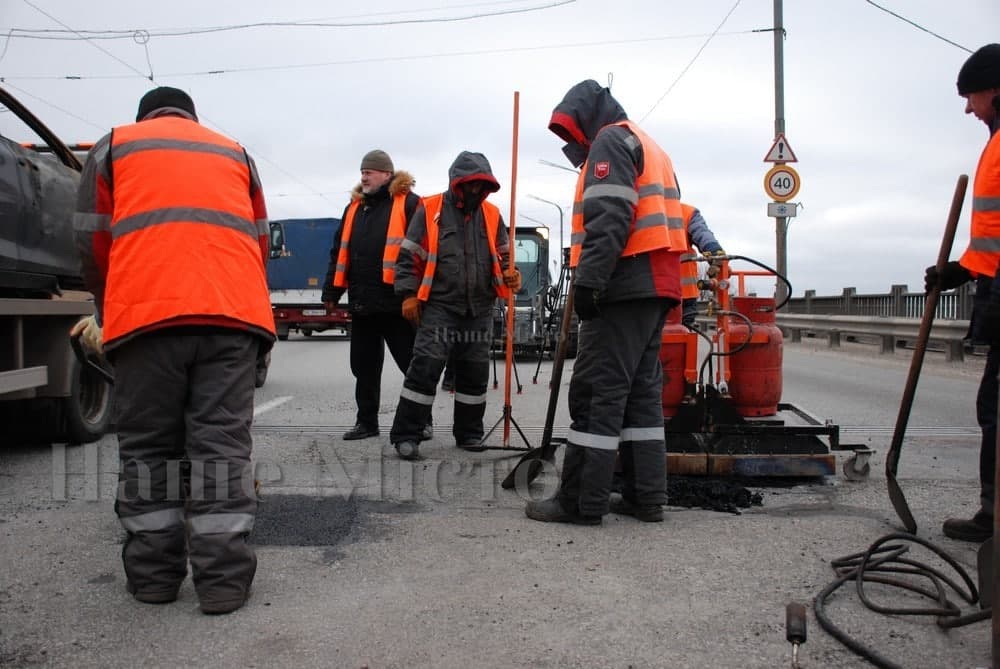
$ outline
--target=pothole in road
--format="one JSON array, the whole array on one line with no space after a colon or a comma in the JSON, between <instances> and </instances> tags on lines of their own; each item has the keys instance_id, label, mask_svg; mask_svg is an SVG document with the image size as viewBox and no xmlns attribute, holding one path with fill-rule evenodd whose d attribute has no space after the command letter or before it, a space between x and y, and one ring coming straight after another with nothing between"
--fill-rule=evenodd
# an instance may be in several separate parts
<instances>
[{"instance_id":1,"label":"pothole in road","mask_svg":"<svg viewBox=\"0 0 1000 669\"><path fill-rule=\"evenodd\" d=\"M373 515L408 514L420 511L422 507L417 504L406 504L339 497L299 495L268 495L261 498L251 539L255 545L268 546L334 546L356 538L361 531L374 531Z\"/></svg>"}]
</instances>

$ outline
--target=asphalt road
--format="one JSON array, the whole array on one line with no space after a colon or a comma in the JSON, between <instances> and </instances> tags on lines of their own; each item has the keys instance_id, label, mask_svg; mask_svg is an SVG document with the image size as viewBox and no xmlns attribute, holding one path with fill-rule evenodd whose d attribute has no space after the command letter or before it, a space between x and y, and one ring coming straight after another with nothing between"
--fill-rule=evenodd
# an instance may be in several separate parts
<instances>
[{"instance_id":1,"label":"asphalt road","mask_svg":"<svg viewBox=\"0 0 1000 669\"><path fill-rule=\"evenodd\" d=\"M275 348L268 383L258 391L254 441L263 496L255 536L260 562L252 598L245 608L221 618L201 615L189 580L176 603L162 606L140 605L125 592L120 556L122 533L112 510L116 462L113 438L89 446L15 447L0 454L0 667L104 667L762 667L788 666L791 656L784 629L785 603L798 600L809 606L809 637L800 654L803 667L870 667L818 627L811 600L835 577L829 561L864 549L899 525L887 496L882 471L909 359L904 352L887 359L860 345L835 354L809 342L785 346L784 398L840 425L843 440L875 448L870 479L850 483L841 475L788 487L756 487L764 503L739 515L672 507L661 525L610 514L602 527L551 526L524 518L524 499L549 494L555 480L546 474L529 491L507 492L498 485L512 463L510 452L466 453L453 448L450 394L440 392L435 408L436 437L423 448L426 459L414 464L397 461L386 437L402 376L387 360L381 411L382 437L347 443L339 437L353 422L353 387L345 340L317 335L309 339L294 336ZM945 539L939 529L945 517L974 511L978 439L972 404L982 360L954 366L930 356L921 379L898 476L924 538L946 550L975 578L975 547ZM985 621L945 633L929 617L887 616L867 611L849 587L830 599L829 616L863 642L906 667L978 667L990 664L990 630ZM518 365L523 393L512 392L512 418L536 446L544 420L551 363L544 362L536 385L533 361ZM490 392L487 429L503 416L503 366L498 389ZM874 586L873 595L888 604L913 603L915 598ZM565 373L555 435L566 429L565 388L572 366ZM489 443L502 446L502 423ZM508 445L523 445L515 428Z\"/></svg>"}]
</instances>

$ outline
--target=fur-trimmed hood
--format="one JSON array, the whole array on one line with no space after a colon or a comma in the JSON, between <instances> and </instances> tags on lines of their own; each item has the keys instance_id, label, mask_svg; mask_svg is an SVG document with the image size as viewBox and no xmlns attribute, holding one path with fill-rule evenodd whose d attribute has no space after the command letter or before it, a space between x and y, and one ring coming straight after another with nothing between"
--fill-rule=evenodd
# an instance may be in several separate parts
<instances>
[{"instance_id":1,"label":"fur-trimmed hood","mask_svg":"<svg viewBox=\"0 0 1000 669\"><path fill-rule=\"evenodd\" d=\"M395 172L388 184L389 197L394 197L400 194L406 194L410 192L415 184L415 179L409 172L400 170ZM360 182L352 189L351 196L352 201L359 199L363 196L361 183Z\"/></svg>"}]
</instances>

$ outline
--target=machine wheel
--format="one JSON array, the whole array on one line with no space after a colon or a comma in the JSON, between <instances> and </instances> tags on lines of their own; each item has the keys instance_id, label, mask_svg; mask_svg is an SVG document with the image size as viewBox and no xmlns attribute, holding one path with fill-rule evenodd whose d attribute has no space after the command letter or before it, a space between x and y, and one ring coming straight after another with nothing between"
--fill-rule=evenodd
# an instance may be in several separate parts
<instances>
[{"instance_id":1,"label":"machine wheel","mask_svg":"<svg viewBox=\"0 0 1000 669\"><path fill-rule=\"evenodd\" d=\"M97 373L82 366L78 360L73 359L72 378L70 396L62 400L63 436L69 443L88 443L100 439L109 428L112 411L112 387Z\"/></svg>"},{"instance_id":2,"label":"machine wheel","mask_svg":"<svg viewBox=\"0 0 1000 669\"><path fill-rule=\"evenodd\" d=\"M851 481L860 481L865 480L869 477L871 469L869 462L865 461L863 465L858 466L858 456L855 455L844 461L842 469L845 478Z\"/></svg>"}]
</instances>

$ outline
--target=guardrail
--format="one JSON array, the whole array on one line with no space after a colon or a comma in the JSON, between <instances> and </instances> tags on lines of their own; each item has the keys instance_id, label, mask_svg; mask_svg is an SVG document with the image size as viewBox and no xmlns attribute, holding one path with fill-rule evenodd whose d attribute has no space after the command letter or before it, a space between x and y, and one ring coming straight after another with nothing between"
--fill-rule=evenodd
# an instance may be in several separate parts
<instances>
[{"instance_id":1,"label":"guardrail","mask_svg":"<svg viewBox=\"0 0 1000 669\"><path fill-rule=\"evenodd\" d=\"M839 296L817 296L814 290L807 290L803 297L791 298L776 316L776 324L781 328L784 337L792 342L800 342L803 335L825 337L830 348L839 348L843 339L878 345L882 354L891 354L898 348L913 344L917 339L926 299L924 292L910 292L906 285L893 285L888 293L859 295L853 287L844 288ZM968 283L958 288L940 293L928 344L931 349L943 349L947 361L962 362L971 345L965 340L973 305L974 284ZM698 321L702 326L713 327L716 319L699 315Z\"/></svg>"},{"instance_id":2,"label":"guardrail","mask_svg":"<svg viewBox=\"0 0 1000 669\"><path fill-rule=\"evenodd\" d=\"M801 342L803 336L815 336L825 338L830 348L839 348L843 340L879 345L881 354L890 354L915 342L919 333L920 319L858 316L812 315L777 313L776 322L786 340L793 342ZM943 350L947 361L962 362L969 345L965 338L970 321L941 319L933 323L928 341L928 350ZM697 320L703 331L709 331L715 327L715 317L700 315Z\"/></svg>"},{"instance_id":3,"label":"guardrail","mask_svg":"<svg viewBox=\"0 0 1000 669\"><path fill-rule=\"evenodd\" d=\"M839 348L843 336L872 338L880 347L880 353L891 354L902 345L916 341L920 326L920 319L878 317L780 314L776 318L777 325L781 328L784 336L793 342L799 342L804 333L824 335L828 340L828 347ZM964 360L966 343L965 338L970 321L941 319L932 324L928 342L943 346L946 360L960 362Z\"/></svg>"}]
</instances>

